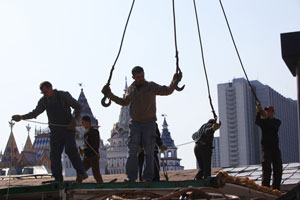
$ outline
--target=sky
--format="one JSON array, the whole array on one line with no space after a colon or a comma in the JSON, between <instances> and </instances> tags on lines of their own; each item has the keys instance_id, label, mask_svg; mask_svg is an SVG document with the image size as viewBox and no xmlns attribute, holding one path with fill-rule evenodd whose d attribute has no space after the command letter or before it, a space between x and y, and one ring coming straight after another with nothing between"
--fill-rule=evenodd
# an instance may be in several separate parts
<instances>
[{"instance_id":1,"label":"sky","mask_svg":"<svg viewBox=\"0 0 300 200\"><path fill-rule=\"evenodd\" d=\"M101 90L108 80L109 73L117 54L126 20L132 1L126 0L55 0L51 1L29 0L0 0L0 81L1 89L0 108L1 112L0 119L1 135L0 150L4 151L10 132L9 122L13 114L24 114L34 109L41 96L38 85L46 79L52 83L54 88L70 92L76 100L81 92L78 83L83 83L83 89L93 113L99 122L101 137L106 144L114 124L119 118L120 106L113 103L108 109L101 106L102 95ZM277 0L250 0L246 1L223 0L223 5L246 71L250 80L257 80L268 85L286 97L296 99L296 79L291 74L281 57L280 33L300 31L300 0L281 1ZM131 69L138 64L144 68L146 80L168 86L176 69L171 0L136 0L125 38L122 51L115 68L111 82L111 88L114 94L123 96L126 76L128 84L132 84ZM157 119L160 129L163 122L162 114L166 114L171 135L177 145L192 141L191 135L199 129L202 124L212 117L208 101L208 97L192 0L176 0L175 4L177 25L177 39L179 54L179 63L184 77L179 85L187 85L181 93L176 91L170 96L157 96ZM217 84L229 82L234 78L244 77L228 31L222 11L218 0L196 0L206 64L214 106L218 115L217 94ZM34 128L40 128L38 124L22 121L15 124L13 131L19 150L22 150L27 137L26 127L28 123L32 128L30 135L33 142L34 136ZM196 168L196 161L193 151L194 144L179 146L177 154L186 170ZM47 122L46 114L44 113L35 120L42 122Z\"/></svg>"}]
</instances>

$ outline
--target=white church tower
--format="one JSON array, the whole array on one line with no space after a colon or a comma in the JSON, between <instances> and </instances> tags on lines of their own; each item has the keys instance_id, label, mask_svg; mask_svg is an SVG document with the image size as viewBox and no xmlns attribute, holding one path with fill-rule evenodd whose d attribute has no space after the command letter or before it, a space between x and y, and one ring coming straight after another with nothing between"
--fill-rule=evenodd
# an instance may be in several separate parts
<instances>
[{"instance_id":1,"label":"white church tower","mask_svg":"<svg viewBox=\"0 0 300 200\"><path fill-rule=\"evenodd\" d=\"M108 174L117 174L126 173L126 169L125 171L126 166L128 149L127 145L128 141L129 133L129 124L130 120L129 111L129 106L122 106L121 109L118 122L113 125L113 128L111 132L111 136L108 140L110 144L107 147L107 170ZM127 80L125 83L125 89L124 91L125 93L128 87L127 84Z\"/></svg>"}]
</instances>

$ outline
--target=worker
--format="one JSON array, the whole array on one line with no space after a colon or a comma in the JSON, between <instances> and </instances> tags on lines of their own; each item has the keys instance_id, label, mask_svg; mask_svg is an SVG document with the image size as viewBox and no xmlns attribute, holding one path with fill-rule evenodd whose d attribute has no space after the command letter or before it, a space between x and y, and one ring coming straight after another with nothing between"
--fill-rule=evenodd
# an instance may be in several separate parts
<instances>
[{"instance_id":1,"label":"worker","mask_svg":"<svg viewBox=\"0 0 300 200\"><path fill-rule=\"evenodd\" d=\"M213 143L214 135L215 131L219 129L221 125L221 122L217 123L215 119L210 119L209 121L201 126L199 130L192 135L192 138L195 142L194 153L196 157L199 169L194 179L197 180L205 179L210 176L211 176L211 159L212 155Z\"/></svg>"},{"instance_id":2,"label":"worker","mask_svg":"<svg viewBox=\"0 0 300 200\"><path fill-rule=\"evenodd\" d=\"M156 121L156 95L168 95L172 94L175 88L175 84L179 82L182 77L182 73L175 74L171 83L169 86L161 86L154 82L149 82L145 80L143 67L137 66L132 69L132 77L134 81L129 87L124 97L120 98L113 94L108 84L103 87L102 93L111 100L120 105L125 106L129 105L130 109L130 120L131 122L129 128L130 129L128 146L128 157L126 165L126 171L127 177L124 181L136 182L138 171L138 162L137 155L140 144L142 144L145 152L145 165L143 173L143 181L152 181L154 174L154 166L153 155L155 143Z\"/></svg>"},{"instance_id":3,"label":"worker","mask_svg":"<svg viewBox=\"0 0 300 200\"><path fill-rule=\"evenodd\" d=\"M280 120L274 117L275 113L275 110L273 106L266 106L263 111L260 104L256 105L257 113L255 123L261 128L262 132L261 142L262 152L262 185L265 186L270 187L270 182L272 170L271 164L273 168L273 177L272 188L280 190L280 186L282 177L282 165L281 152L279 146L279 140L278 133L281 122Z\"/></svg>"}]
</instances>

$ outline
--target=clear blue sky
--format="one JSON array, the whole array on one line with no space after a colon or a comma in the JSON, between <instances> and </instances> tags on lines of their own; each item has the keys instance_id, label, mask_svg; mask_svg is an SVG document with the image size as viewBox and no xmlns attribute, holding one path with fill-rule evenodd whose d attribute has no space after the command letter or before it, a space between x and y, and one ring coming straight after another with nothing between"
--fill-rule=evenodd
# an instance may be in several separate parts
<instances>
[{"instance_id":1,"label":"clear blue sky","mask_svg":"<svg viewBox=\"0 0 300 200\"><path fill-rule=\"evenodd\" d=\"M98 0L82 1L74 0L64 1L60 0L46 1L33 0L21 1L1 0L0 5L0 59L1 109L0 122L1 132L0 149L4 150L10 131L8 122L13 114L24 114L33 109L41 96L38 86L41 81L50 80L55 88L68 91L77 99L80 93L79 82L83 83L86 96L94 114L99 119L101 136L106 144L113 125L119 118L120 106L113 104L107 108L102 107L100 103L102 96L101 89L107 81L110 69L116 56L124 26L131 3L129 0ZM280 33L300 31L300 0L281 1L277 0L258 0L246 1L224 0L223 2L237 44L248 75L251 80L258 80L268 85L285 96L296 99L296 80L289 72L281 57ZM175 70L175 54L173 32L171 0L150 0L152 1L137 0L125 39L123 49L112 78L111 87L114 93L122 96L127 75L129 85L132 81L130 71L135 64L145 67L146 79L162 84L169 84ZM192 0L176 0L176 7L180 64L183 74L182 84L186 84L185 90L166 97L157 97L157 113L159 126L163 120L161 114L166 113L170 131L176 145L191 141L191 136L202 124L212 117L209 106L201 58ZM227 82L235 78L244 77L232 44L218 0L197 0L197 5L208 73L210 79L213 101L217 111L217 84ZM178 155L186 169L195 167L195 159L193 153L193 144L179 147ZM25 127L28 123L23 121L15 124L14 133L20 152L27 136ZM37 120L47 122L46 114L42 114ZM35 135L31 130L31 139ZM35 124L30 124L34 130Z\"/></svg>"}]
</instances>

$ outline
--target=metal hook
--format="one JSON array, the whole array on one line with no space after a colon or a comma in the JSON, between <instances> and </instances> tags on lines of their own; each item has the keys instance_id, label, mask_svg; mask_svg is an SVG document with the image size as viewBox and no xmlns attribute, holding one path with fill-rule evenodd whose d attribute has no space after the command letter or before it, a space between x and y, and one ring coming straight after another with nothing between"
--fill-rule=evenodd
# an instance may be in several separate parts
<instances>
[{"instance_id":1,"label":"metal hook","mask_svg":"<svg viewBox=\"0 0 300 200\"><path fill-rule=\"evenodd\" d=\"M185 85L184 85L180 88L179 86L178 88L178 83L175 83L175 87L174 85L175 89L175 90L180 91L182 91L185 87Z\"/></svg>"},{"instance_id":2,"label":"metal hook","mask_svg":"<svg viewBox=\"0 0 300 200\"><path fill-rule=\"evenodd\" d=\"M178 84L181 80L181 77L179 80L178 77L179 73L181 73L181 70L179 69L176 75L177 75L177 78L174 84L174 86L175 90L180 91L182 91L185 87L185 85L184 85L181 87L178 86Z\"/></svg>"},{"instance_id":3,"label":"metal hook","mask_svg":"<svg viewBox=\"0 0 300 200\"><path fill-rule=\"evenodd\" d=\"M107 107L109 107L111 103L111 100L106 96L104 96L101 101L102 106ZM108 103L106 103L106 99L109 99Z\"/></svg>"}]
</instances>

